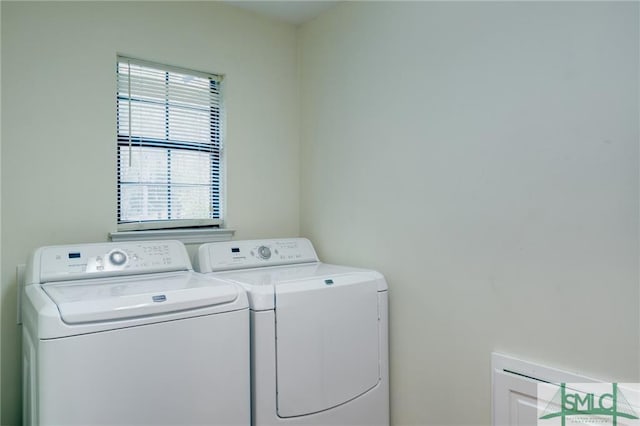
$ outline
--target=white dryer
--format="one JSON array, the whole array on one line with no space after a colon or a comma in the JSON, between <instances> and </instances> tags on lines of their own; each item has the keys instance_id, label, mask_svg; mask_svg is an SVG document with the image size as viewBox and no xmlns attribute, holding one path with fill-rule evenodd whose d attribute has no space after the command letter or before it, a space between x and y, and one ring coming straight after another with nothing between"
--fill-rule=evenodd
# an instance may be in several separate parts
<instances>
[{"instance_id":1,"label":"white dryer","mask_svg":"<svg viewBox=\"0 0 640 426\"><path fill-rule=\"evenodd\" d=\"M23 297L23 412L25 425L248 425L250 421L249 336L249 312L246 294L239 286L194 272L184 245L176 241L87 244L68 246L51 246L37 249L29 259Z\"/></svg>"},{"instance_id":2,"label":"white dryer","mask_svg":"<svg viewBox=\"0 0 640 426\"><path fill-rule=\"evenodd\" d=\"M251 314L252 424L256 426L277 425L389 425L389 410L387 286L384 276L374 271L320 263L310 240L301 238L288 239L224 242L201 245L194 265L197 270L242 286L248 292Z\"/></svg>"}]
</instances>

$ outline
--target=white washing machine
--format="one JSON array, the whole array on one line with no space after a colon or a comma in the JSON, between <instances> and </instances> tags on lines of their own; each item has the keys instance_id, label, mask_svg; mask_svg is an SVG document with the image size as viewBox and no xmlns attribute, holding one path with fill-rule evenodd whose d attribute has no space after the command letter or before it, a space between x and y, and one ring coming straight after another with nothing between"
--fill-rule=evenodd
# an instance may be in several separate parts
<instances>
[{"instance_id":1,"label":"white washing machine","mask_svg":"<svg viewBox=\"0 0 640 426\"><path fill-rule=\"evenodd\" d=\"M51 246L37 249L29 259L22 303L23 321L23 403L24 425L250 425L249 328L248 300L245 293L239 286L194 272L184 245L176 241L87 244L68 246Z\"/></svg>"},{"instance_id":2,"label":"white washing machine","mask_svg":"<svg viewBox=\"0 0 640 426\"><path fill-rule=\"evenodd\" d=\"M277 425L389 425L389 410L387 286L384 276L374 271L320 263L311 242L301 238L213 243L202 245L194 265L197 270L242 286L248 292L251 314L252 424L256 426Z\"/></svg>"}]
</instances>

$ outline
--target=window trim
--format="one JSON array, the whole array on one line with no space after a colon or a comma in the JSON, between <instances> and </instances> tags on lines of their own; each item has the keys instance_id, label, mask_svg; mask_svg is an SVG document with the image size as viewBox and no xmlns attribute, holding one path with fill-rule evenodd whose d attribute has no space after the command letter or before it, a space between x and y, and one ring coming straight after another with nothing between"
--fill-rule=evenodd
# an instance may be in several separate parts
<instances>
[{"instance_id":1,"label":"window trim","mask_svg":"<svg viewBox=\"0 0 640 426\"><path fill-rule=\"evenodd\" d=\"M178 240L186 244L201 244L205 243L230 241L235 233L235 229L205 227L207 228L191 228L144 230L120 231L109 233L109 239L114 242L153 240Z\"/></svg>"},{"instance_id":2,"label":"window trim","mask_svg":"<svg viewBox=\"0 0 640 426\"><path fill-rule=\"evenodd\" d=\"M226 210L226 184L220 184L218 188L219 194L218 202L220 219L172 219L153 221L139 221L119 222L119 209L116 215L117 231L109 234L113 241L120 241L150 239L160 239L155 235L175 235L177 239L187 242L195 238L200 242L229 241L233 235L234 230L224 228L224 221ZM206 78L219 84L218 88L220 99L218 111L219 138L220 142L215 154L219 157L218 167L218 175L221 182L226 182L226 156L224 155L225 145L226 112L224 106L224 85L220 84L224 78L224 74L206 72L160 63L144 60L117 53L116 64L125 61L132 64L150 67L167 72L186 73L199 77ZM116 133L116 150L125 145L124 140ZM153 145L152 139L147 138L145 145ZM117 153L117 162L121 162L121 157ZM118 193L120 184L119 179L116 186ZM203 238L196 238L195 234L200 234ZM177 142L175 148L181 144ZM130 142L129 137L126 144Z\"/></svg>"}]
</instances>

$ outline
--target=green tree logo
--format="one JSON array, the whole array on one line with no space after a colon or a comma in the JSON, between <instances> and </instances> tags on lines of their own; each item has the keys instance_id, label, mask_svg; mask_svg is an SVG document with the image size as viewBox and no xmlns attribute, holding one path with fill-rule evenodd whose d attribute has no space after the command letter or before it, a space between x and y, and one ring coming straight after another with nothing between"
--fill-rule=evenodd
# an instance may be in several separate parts
<instances>
[{"instance_id":1,"label":"green tree logo","mask_svg":"<svg viewBox=\"0 0 640 426\"><path fill-rule=\"evenodd\" d=\"M599 392L590 392L580 391L572 387L567 387L567 383L562 383L560 387L543 411L543 415L538 418L544 420L560 417L561 426L565 426L568 417L574 417L575 422L584 423L608 423L609 417L613 426L617 426L619 418L635 420L639 419L628 400L620 390L617 383L611 383L611 391Z\"/></svg>"}]
</instances>

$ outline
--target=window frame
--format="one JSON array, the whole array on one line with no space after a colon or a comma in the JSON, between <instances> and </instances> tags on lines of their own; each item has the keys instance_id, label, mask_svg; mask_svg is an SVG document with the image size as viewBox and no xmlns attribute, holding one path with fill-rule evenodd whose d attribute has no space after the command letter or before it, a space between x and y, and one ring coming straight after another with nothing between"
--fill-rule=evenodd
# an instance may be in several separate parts
<instances>
[{"instance_id":1,"label":"window frame","mask_svg":"<svg viewBox=\"0 0 640 426\"><path fill-rule=\"evenodd\" d=\"M209 229L222 228L224 224L226 184L224 145L225 130L224 86L222 82L224 75L205 72L148 61L118 54L116 59L116 174L117 206L116 219L118 232L110 234L114 236L128 234L132 231L144 231L148 235L150 230L167 231L178 229L206 227L202 230ZM123 158L120 149L129 149L133 147L163 148L167 150L167 219L159 220L141 220L121 221L121 169ZM147 67L165 73L166 87L166 98L164 103L165 139L131 135L131 129L122 133L120 123L120 110L123 102L130 104L135 98L130 91L122 95L120 89L120 67L122 63ZM210 143L172 141L169 137L170 103L169 94L169 73L185 74L209 80L209 94L216 93L219 101L209 103L209 119ZM210 194L209 204L215 218L179 219L171 218L171 193L170 169L171 153L173 149L201 152L199 148L206 148L211 160L209 195ZM129 111L128 120L133 120ZM213 134L217 134L215 141ZM143 102L139 99L135 102ZM126 120L124 126L128 126Z\"/></svg>"}]
</instances>

